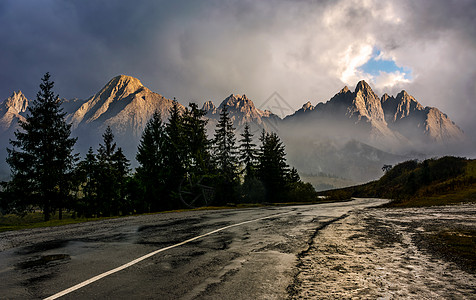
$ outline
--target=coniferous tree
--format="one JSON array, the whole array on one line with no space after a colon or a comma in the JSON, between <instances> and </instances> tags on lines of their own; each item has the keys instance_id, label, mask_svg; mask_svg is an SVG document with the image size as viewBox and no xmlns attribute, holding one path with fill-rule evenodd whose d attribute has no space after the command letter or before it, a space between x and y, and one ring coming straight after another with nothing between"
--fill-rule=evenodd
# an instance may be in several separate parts
<instances>
[{"instance_id":1,"label":"coniferous tree","mask_svg":"<svg viewBox=\"0 0 476 300\"><path fill-rule=\"evenodd\" d=\"M235 142L236 141L233 124L230 118L227 105L224 105L220 114L220 118L216 126L214 139L215 153L215 161L218 173L221 179L217 195L223 201L228 200L235 201L237 196L236 193L238 169L238 159Z\"/></svg>"},{"instance_id":2,"label":"coniferous tree","mask_svg":"<svg viewBox=\"0 0 476 300\"><path fill-rule=\"evenodd\" d=\"M114 176L116 180L115 185L118 195L117 203L114 207L113 212L114 215L119 215L119 210L123 215L132 211L132 203L130 203L126 196L126 189L129 177L130 169L130 163L124 154L122 148L118 147L112 158L112 163L114 170Z\"/></svg>"},{"instance_id":3,"label":"coniferous tree","mask_svg":"<svg viewBox=\"0 0 476 300\"><path fill-rule=\"evenodd\" d=\"M46 73L42 79L37 97L29 108L25 121L19 123L21 129L15 132L16 140L9 141L14 149L7 149L8 153L7 161L11 168L12 178L10 187L20 198L23 204L40 206L43 210L45 220L49 220L51 213L58 209L60 219L62 215L62 210L67 205L65 200L69 198L73 169L78 156L72 154L76 138L71 138L71 124L67 124L65 120L65 113L61 107L62 101L53 93L54 82L50 81L50 74Z\"/></svg>"},{"instance_id":4,"label":"coniferous tree","mask_svg":"<svg viewBox=\"0 0 476 300\"><path fill-rule=\"evenodd\" d=\"M241 134L242 138L240 141L240 154L239 158L241 163L244 166L245 176L254 176L254 171L255 171L257 155L256 144L253 143L253 135L251 134L249 124L245 124L243 133Z\"/></svg>"},{"instance_id":5,"label":"coniferous tree","mask_svg":"<svg viewBox=\"0 0 476 300\"><path fill-rule=\"evenodd\" d=\"M186 109L183 118L183 134L186 138L186 143L184 143L184 161L186 170L190 173L192 173L198 176L202 176L207 173L212 166L211 163L211 157L209 149L210 147L210 142L207 137L206 128L208 120L204 119L205 111L198 108L197 103L190 103L189 105L190 109Z\"/></svg>"},{"instance_id":6,"label":"coniferous tree","mask_svg":"<svg viewBox=\"0 0 476 300\"><path fill-rule=\"evenodd\" d=\"M178 194L180 185L186 173L184 162L184 142L185 138L183 132L183 119L179 108L178 103L175 99L173 105L169 112L170 116L168 122L165 127L166 138L165 149L165 164L167 167L166 182L166 186L169 192L168 194L167 209L179 208L181 205Z\"/></svg>"},{"instance_id":7,"label":"coniferous tree","mask_svg":"<svg viewBox=\"0 0 476 300\"><path fill-rule=\"evenodd\" d=\"M283 201L286 193L286 186L288 179L289 168L286 162L286 154L284 145L279 138L276 133L267 133L262 136L262 144L260 153L258 171L259 177L265 186L266 192L266 201L270 202Z\"/></svg>"},{"instance_id":8,"label":"coniferous tree","mask_svg":"<svg viewBox=\"0 0 476 300\"><path fill-rule=\"evenodd\" d=\"M86 155L85 159L81 161L78 165L77 172L77 180L79 183L79 189L82 195L83 196L77 197L78 201L76 207L76 211L80 216L91 217L98 213L97 192L98 168L98 164L96 156L91 146Z\"/></svg>"},{"instance_id":9,"label":"coniferous tree","mask_svg":"<svg viewBox=\"0 0 476 300\"><path fill-rule=\"evenodd\" d=\"M140 210L151 211L158 211L166 208L165 202L167 199L166 185L167 177L166 152L165 154L167 137L166 138L165 126L162 121L160 113L156 111L148 122L143 132L136 157L139 164L137 171L137 178L141 183L144 190L144 198L142 202Z\"/></svg>"},{"instance_id":10,"label":"coniferous tree","mask_svg":"<svg viewBox=\"0 0 476 300\"><path fill-rule=\"evenodd\" d=\"M296 168L294 167L292 167L288 174L288 178L287 179L288 183L297 183L301 181L300 177Z\"/></svg>"},{"instance_id":11,"label":"coniferous tree","mask_svg":"<svg viewBox=\"0 0 476 300\"><path fill-rule=\"evenodd\" d=\"M114 168L113 170L112 159L116 146L112 129L108 126L103 136L103 144L99 145L97 158L98 162L97 179L96 177L97 189L97 197L99 213L105 216L109 216L112 212L112 208L118 197L115 187Z\"/></svg>"},{"instance_id":12,"label":"coniferous tree","mask_svg":"<svg viewBox=\"0 0 476 300\"><path fill-rule=\"evenodd\" d=\"M241 133L242 138L240 141L240 156L239 156L241 164L244 166L244 177L243 183L241 187L242 201L246 203L256 203L264 201L265 193L263 184L257 176L257 163L258 153L256 146L253 142L253 136L250 131L250 127L247 123L242 134Z\"/></svg>"},{"instance_id":13,"label":"coniferous tree","mask_svg":"<svg viewBox=\"0 0 476 300\"><path fill-rule=\"evenodd\" d=\"M114 215L118 215L120 209L123 204L123 190L125 187L125 182L129 169L129 163L127 159L123 154L121 148L116 149L116 144L114 141L114 136L110 127L108 126L103 136L103 144L100 144L97 157L98 163L98 168L96 181L97 185L97 199L101 214L107 216Z\"/></svg>"}]
</instances>

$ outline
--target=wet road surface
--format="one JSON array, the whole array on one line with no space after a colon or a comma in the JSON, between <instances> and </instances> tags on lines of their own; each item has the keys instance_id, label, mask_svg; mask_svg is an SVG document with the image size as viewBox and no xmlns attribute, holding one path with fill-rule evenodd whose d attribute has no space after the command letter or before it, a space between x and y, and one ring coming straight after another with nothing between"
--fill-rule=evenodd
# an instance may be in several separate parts
<instances>
[{"instance_id":1,"label":"wet road surface","mask_svg":"<svg viewBox=\"0 0 476 300\"><path fill-rule=\"evenodd\" d=\"M60 299L122 299L126 298L161 299L281 299L289 297L289 286L295 283L299 268L298 254L307 251L320 229L361 209L382 204L386 200L360 199L351 202L285 207L236 209L229 210L170 213L115 219L50 228L46 228L0 233L0 290L2 299L44 299L150 253L217 230L222 230L156 254L126 268L64 295Z\"/></svg>"}]
</instances>

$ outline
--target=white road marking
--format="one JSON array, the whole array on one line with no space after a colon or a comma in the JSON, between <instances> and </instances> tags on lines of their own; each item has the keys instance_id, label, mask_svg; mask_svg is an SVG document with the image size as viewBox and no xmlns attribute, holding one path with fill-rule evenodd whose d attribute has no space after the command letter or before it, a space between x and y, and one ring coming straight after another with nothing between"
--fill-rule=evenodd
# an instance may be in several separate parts
<instances>
[{"instance_id":1,"label":"white road marking","mask_svg":"<svg viewBox=\"0 0 476 300\"><path fill-rule=\"evenodd\" d=\"M53 295L44 299L45 300L51 300L56 299L70 293L105 277L120 271L127 268L161 252L180 246L215 233L234 227L257 221L272 218L292 213L295 211L289 211L291 212L282 213L260 218L259 218L230 225L217 229L199 236L194 237L179 243L163 248L157 250L147 254L121 266L98 275Z\"/></svg>"}]
</instances>

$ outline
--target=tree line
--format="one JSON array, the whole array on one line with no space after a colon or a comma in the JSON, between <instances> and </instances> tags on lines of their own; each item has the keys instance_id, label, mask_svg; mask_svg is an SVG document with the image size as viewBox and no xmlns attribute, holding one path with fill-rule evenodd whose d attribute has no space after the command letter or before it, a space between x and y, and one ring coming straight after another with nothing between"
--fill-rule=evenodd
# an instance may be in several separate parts
<instances>
[{"instance_id":1,"label":"tree line","mask_svg":"<svg viewBox=\"0 0 476 300\"><path fill-rule=\"evenodd\" d=\"M42 209L46 221L57 211L60 219L64 210L72 211L77 216L92 217L126 215L136 213L155 212L204 205L226 205L232 203L301 202L314 201L317 195L312 186L301 181L296 169L289 167L286 161L285 146L276 133L262 131L257 145L247 123L238 140L226 105L222 108L213 138L209 139L207 135L205 113L194 102L182 111L175 99L169 113L168 121L164 123L159 112L155 112L146 125L141 137L136 156L138 166L135 171L131 170L130 163L114 140L114 135L110 127L105 130L102 142L95 151L91 146L83 159L73 152L77 139L71 137L71 124L66 123L61 101L53 91L54 84L47 72L43 78L36 98L31 105L24 121L19 121L20 129L15 132L15 140L10 141L12 148L7 149L7 161L11 170L11 181L1 183L0 209L5 213L23 214L34 209Z\"/></svg>"}]
</instances>

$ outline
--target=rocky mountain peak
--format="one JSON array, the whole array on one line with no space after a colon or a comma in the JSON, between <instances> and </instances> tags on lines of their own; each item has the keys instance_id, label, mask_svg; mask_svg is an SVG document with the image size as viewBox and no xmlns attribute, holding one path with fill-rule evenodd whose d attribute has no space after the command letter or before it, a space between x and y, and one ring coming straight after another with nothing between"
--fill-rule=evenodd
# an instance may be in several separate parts
<instances>
[{"instance_id":1,"label":"rocky mountain peak","mask_svg":"<svg viewBox=\"0 0 476 300\"><path fill-rule=\"evenodd\" d=\"M422 111L424 108L414 97L410 95L404 90L397 94L396 98L392 97L388 97L386 101L382 96L382 105L386 115L387 122L394 122L408 116L413 112L418 111Z\"/></svg>"},{"instance_id":2,"label":"rocky mountain peak","mask_svg":"<svg viewBox=\"0 0 476 300\"><path fill-rule=\"evenodd\" d=\"M123 75L119 75L110 80L106 85L98 94L104 94L108 96L124 97L124 96L138 91L139 90L145 88L142 84L139 79L129 76Z\"/></svg>"},{"instance_id":3,"label":"rocky mountain peak","mask_svg":"<svg viewBox=\"0 0 476 300\"><path fill-rule=\"evenodd\" d=\"M211 101L207 101L203 104L202 108L206 113L207 114L216 114L217 110L217 108L213 102Z\"/></svg>"},{"instance_id":4,"label":"rocky mountain peak","mask_svg":"<svg viewBox=\"0 0 476 300\"><path fill-rule=\"evenodd\" d=\"M359 119L362 117L366 117L373 122L381 122L385 123L384 114L379 97L375 94L369 85L362 79L357 85L354 94L354 98L352 107L350 107L349 112L351 116L356 115Z\"/></svg>"},{"instance_id":5,"label":"rocky mountain peak","mask_svg":"<svg viewBox=\"0 0 476 300\"><path fill-rule=\"evenodd\" d=\"M25 112L28 106L28 101L21 91L17 91L19 92L13 92L12 96L11 96L5 100L4 104L6 109L8 110L13 109L15 113L21 113Z\"/></svg>"},{"instance_id":6,"label":"rocky mountain peak","mask_svg":"<svg viewBox=\"0 0 476 300\"><path fill-rule=\"evenodd\" d=\"M219 114L222 110L225 105L228 107L228 111L231 119L235 126L239 126L246 123L263 125L264 119L279 118L268 111L264 111L256 108L252 100L248 98L245 94L241 95L237 94L232 94L222 101L218 108L217 108L212 111L208 110L207 117L214 120L219 120ZM204 105L205 106L213 105L212 103Z\"/></svg>"},{"instance_id":7,"label":"rocky mountain peak","mask_svg":"<svg viewBox=\"0 0 476 300\"><path fill-rule=\"evenodd\" d=\"M389 100L389 99L393 97L389 96L386 92L381 98L381 102L382 104Z\"/></svg>"},{"instance_id":8,"label":"rocky mountain peak","mask_svg":"<svg viewBox=\"0 0 476 300\"><path fill-rule=\"evenodd\" d=\"M309 100L308 102L303 105L302 108L303 112L310 111L314 109L314 107Z\"/></svg>"},{"instance_id":9,"label":"rocky mountain peak","mask_svg":"<svg viewBox=\"0 0 476 300\"><path fill-rule=\"evenodd\" d=\"M454 122L450 120L446 114L442 113L439 109L432 107L425 107L424 109L426 116L424 123L425 133L431 140L445 143L455 141L461 141L465 139L465 134Z\"/></svg>"},{"instance_id":10,"label":"rocky mountain peak","mask_svg":"<svg viewBox=\"0 0 476 300\"><path fill-rule=\"evenodd\" d=\"M227 106L232 107L239 109L240 108L247 107L250 109L255 109L254 103L244 94L242 95L236 94L232 94L224 100L220 105L220 109L221 108L226 104Z\"/></svg>"},{"instance_id":11,"label":"rocky mountain peak","mask_svg":"<svg viewBox=\"0 0 476 300\"><path fill-rule=\"evenodd\" d=\"M206 101L203 105L202 110L208 111L215 110L216 110L216 107L212 101Z\"/></svg>"},{"instance_id":12,"label":"rocky mountain peak","mask_svg":"<svg viewBox=\"0 0 476 300\"><path fill-rule=\"evenodd\" d=\"M167 118L169 109L172 105L172 100L167 99L143 86L139 79L129 76L121 75L113 78L97 93L86 101L75 112L68 116L68 120L73 124L73 129L77 129L80 124L84 127L94 123L94 126L111 126L116 133L124 134L128 129L130 134L140 136L141 132L149 118L156 110L160 111L163 121Z\"/></svg>"},{"instance_id":13,"label":"rocky mountain peak","mask_svg":"<svg viewBox=\"0 0 476 300\"><path fill-rule=\"evenodd\" d=\"M367 93L372 93L373 95L373 92L369 84L367 83L363 80L359 81L356 87L355 92L356 93L360 91L360 92Z\"/></svg>"},{"instance_id":14,"label":"rocky mountain peak","mask_svg":"<svg viewBox=\"0 0 476 300\"><path fill-rule=\"evenodd\" d=\"M381 100L383 109L385 113L385 119L391 128L412 139L417 140L427 138L431 141L435 141L441 143L448 143L454 141L460 141L465 139L463 131L443 113L436 108L428 107L424 107L412 96L403 89L396 97L384 95Z\"/></svg>"},{"instance_id":15,"label":"rocky mountain peak","mask_svg":"<svg viewBox=\"0 0 476 300\"><path fill-rule=\"evenodd\" d=\"M19 120L23 121L25 120L24 113L26 112L28 105L28 101L21 91L13 92L12 96L8 98L0 104L0 134L5 132L10 129L14 129Z\"/></svg>"},{"instance_id":16,"label":"rocky mountain peak","mask_svg":"<svg viewBox=\"0 0 476 300\"><path fill-rule=\"evenodd\" d=\"M412 96L408 94L405 90L402 90L401 92L397 94L396 99L399 102L415 102L419 104L417 100Z\"/></svg>"},{"instance_id":17,"label":"rocky mountain peak","mask_svg":"<svg viewBox=\"0 0 476 300\"><path fill-rule=\"evenodd\" d=\"M344 88L340 90L341 91L337 94L345 94L351 91L349 89L347 86L344 86Z\"/></svg>"}]
</instances>

